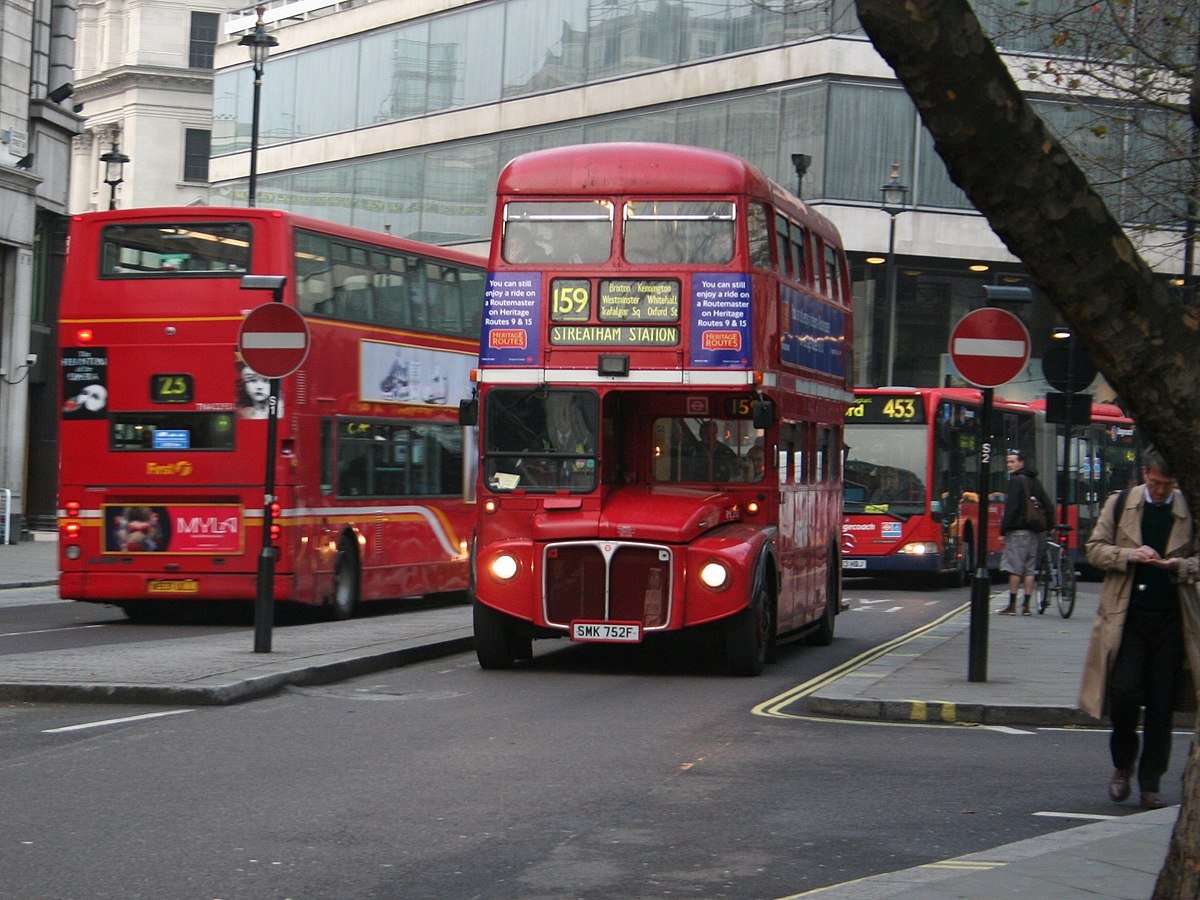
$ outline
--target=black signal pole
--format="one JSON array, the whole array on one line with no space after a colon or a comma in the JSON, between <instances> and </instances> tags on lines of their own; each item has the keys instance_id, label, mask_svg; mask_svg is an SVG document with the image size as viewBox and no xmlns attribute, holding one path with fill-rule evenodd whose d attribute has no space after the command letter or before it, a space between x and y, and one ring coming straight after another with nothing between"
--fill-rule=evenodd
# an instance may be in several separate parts
<instances>
[{"instance_id":1,"label":"black signal pole","mask_svg":"<svg viewBox=\"0 0 1200 900\"><path fill-rule=\"evenodd\" d=\"M980 462L978 481L978 508L977 567L972 581L968 676L969 682L986 682L988 663L988 621L990 606L991 585L988 564L988 551L990 472L992 449L990 425L992 416L994 393L993 388L982 388L983 403L978 431Z\"/></svg>"}]
</instances>

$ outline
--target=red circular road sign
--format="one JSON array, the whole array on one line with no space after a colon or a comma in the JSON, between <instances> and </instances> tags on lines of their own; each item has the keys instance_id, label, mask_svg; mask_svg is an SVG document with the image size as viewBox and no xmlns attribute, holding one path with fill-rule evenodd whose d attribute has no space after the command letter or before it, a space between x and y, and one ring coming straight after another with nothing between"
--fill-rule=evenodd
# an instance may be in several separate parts
<instances>
[{"instance_id":1,"label":"red circular road sign","mask_svg":"<svg viewBox=\"0 0 1200 900\"><path fill-rule=\"evenodd\" d=\"M244 319L239 331L237 348L244 362L257 373L267 378L282 378L296 371L304 362L309 352L310 334L306 320L296 309L278 302L267 302L250 311Z\"/></svg>"},{"instance_id":2,"label":"red circular road sign","mask_svg":"<svg viewBox=\"0 0 1200 900\"><path fill-rule=\"evenodd\" d=\"M1005 384L1021 372L1030 356L1030 340L1027 329L1018 317L1011 313L997 308L983 308L967 314L954 327L950 340L950 351L953 363L963 378L977 387L992 388Z\"/></svg>"}]
</instances>

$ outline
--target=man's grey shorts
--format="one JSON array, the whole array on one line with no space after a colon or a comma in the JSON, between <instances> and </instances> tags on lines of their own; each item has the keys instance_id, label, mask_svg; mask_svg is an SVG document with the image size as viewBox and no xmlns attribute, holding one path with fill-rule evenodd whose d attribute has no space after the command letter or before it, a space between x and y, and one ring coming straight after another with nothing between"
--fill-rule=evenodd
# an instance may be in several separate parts
<instances>
[{"instance_id":1,"label":"man's grey shorts","mask_svg":"<svg viewBox=\"0 0 1200 900\"><path fill-rule=\"evenodd\" d=\"M1025 576L1035 574L1037 567L1043 536L1028 530L1014 530L1004 536L1004 546L1000 568L1011 575Z\"/></svg>"}]
</instances>

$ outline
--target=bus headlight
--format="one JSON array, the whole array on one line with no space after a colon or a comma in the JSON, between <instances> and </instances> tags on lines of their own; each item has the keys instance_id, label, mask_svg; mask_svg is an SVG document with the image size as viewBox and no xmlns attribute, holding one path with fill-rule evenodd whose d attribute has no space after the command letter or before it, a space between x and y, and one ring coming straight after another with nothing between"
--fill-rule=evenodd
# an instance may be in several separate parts
<instances>
[{"instance_id":1,"label":"bus headlight","mask_svg":"<svg viewBox=\"0 0 1200 900\"><path fill-rule=\"evenodd\" d=\"M711 589L716 590L723 588L728 583L728 571L724 564L719 562L713 561L702 566L699 573L699 579L705 586Z\"/></svg>"},{"instance_id":2,"label":"bus headlight","mask_svg":"<svg viewBox=\"0 0 1200 900\"><path fill-rule=\"evenodd\" d=\"M936 554L938 551L938 545L934 542L915 542L907 544L900 548L899 553L909 555L917 555Z\"/></svg>"},{"instance_id":3,"label":"bus headlight","mask_svg":"<svg viewBox=\"0 0 1200 900\"><path fill-rule=\"evenodd\" d=\"M493 560L489 567L492 576L498 580L503 581L511 580L517 574L518 568L518 564L516 558L510 555L504 554Z\"/></svg>"}]
</instances>

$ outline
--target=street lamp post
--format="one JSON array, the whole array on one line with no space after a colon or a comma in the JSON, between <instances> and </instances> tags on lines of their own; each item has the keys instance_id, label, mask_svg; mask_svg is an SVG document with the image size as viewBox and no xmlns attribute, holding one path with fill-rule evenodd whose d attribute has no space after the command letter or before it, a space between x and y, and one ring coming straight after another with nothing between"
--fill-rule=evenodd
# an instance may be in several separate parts
<instances>
[{"instance_id":1,"label":"street lamp post","mask_svg":"<svg viewBox=\"0 0 1200 900\"><path fill-rule=\"evenodd\" d=\"M258 18L253 32L243 35L239 42L239 46L247 47L253 67L254 78L253 89L252 122L248 192L248 206L253 208L256 204L257 161L260 117L260 99L263 70L271 49L278 45L278 39L266 33L263 17L266 8L259 5L256 9Z\"/></svg>"},{"instance_id":2,"label":"street lamp post","mask_svg":"<svg viewBox=\"0 0 1200 900\"><path fill-rule=\"evenodd\" d=\"M898 180L900 163L891 163L889 181L881 186L881 207L890 216L887 268L888 325L886 367L886 385L894 384L894 374L897 332L897 311L896 307L897 277L895 258L895 238L896 220L899 214L904 211L909 188Z\"/></svg>"},{"instance_id":3,"label":"street lamp post","mask_svg":"<svg viewBox=\"0 0 1200 900\"><path fill-rule=\"evenodd\" d=\"M123 182L123 166L130 161L130 157L119 150L117 143L113 142L110 150L101 155L99 159L105 166L104 182L110 187L110 200L108 208L112 210L116 210L116 187Z\"/></svg>"}]
</instances>

